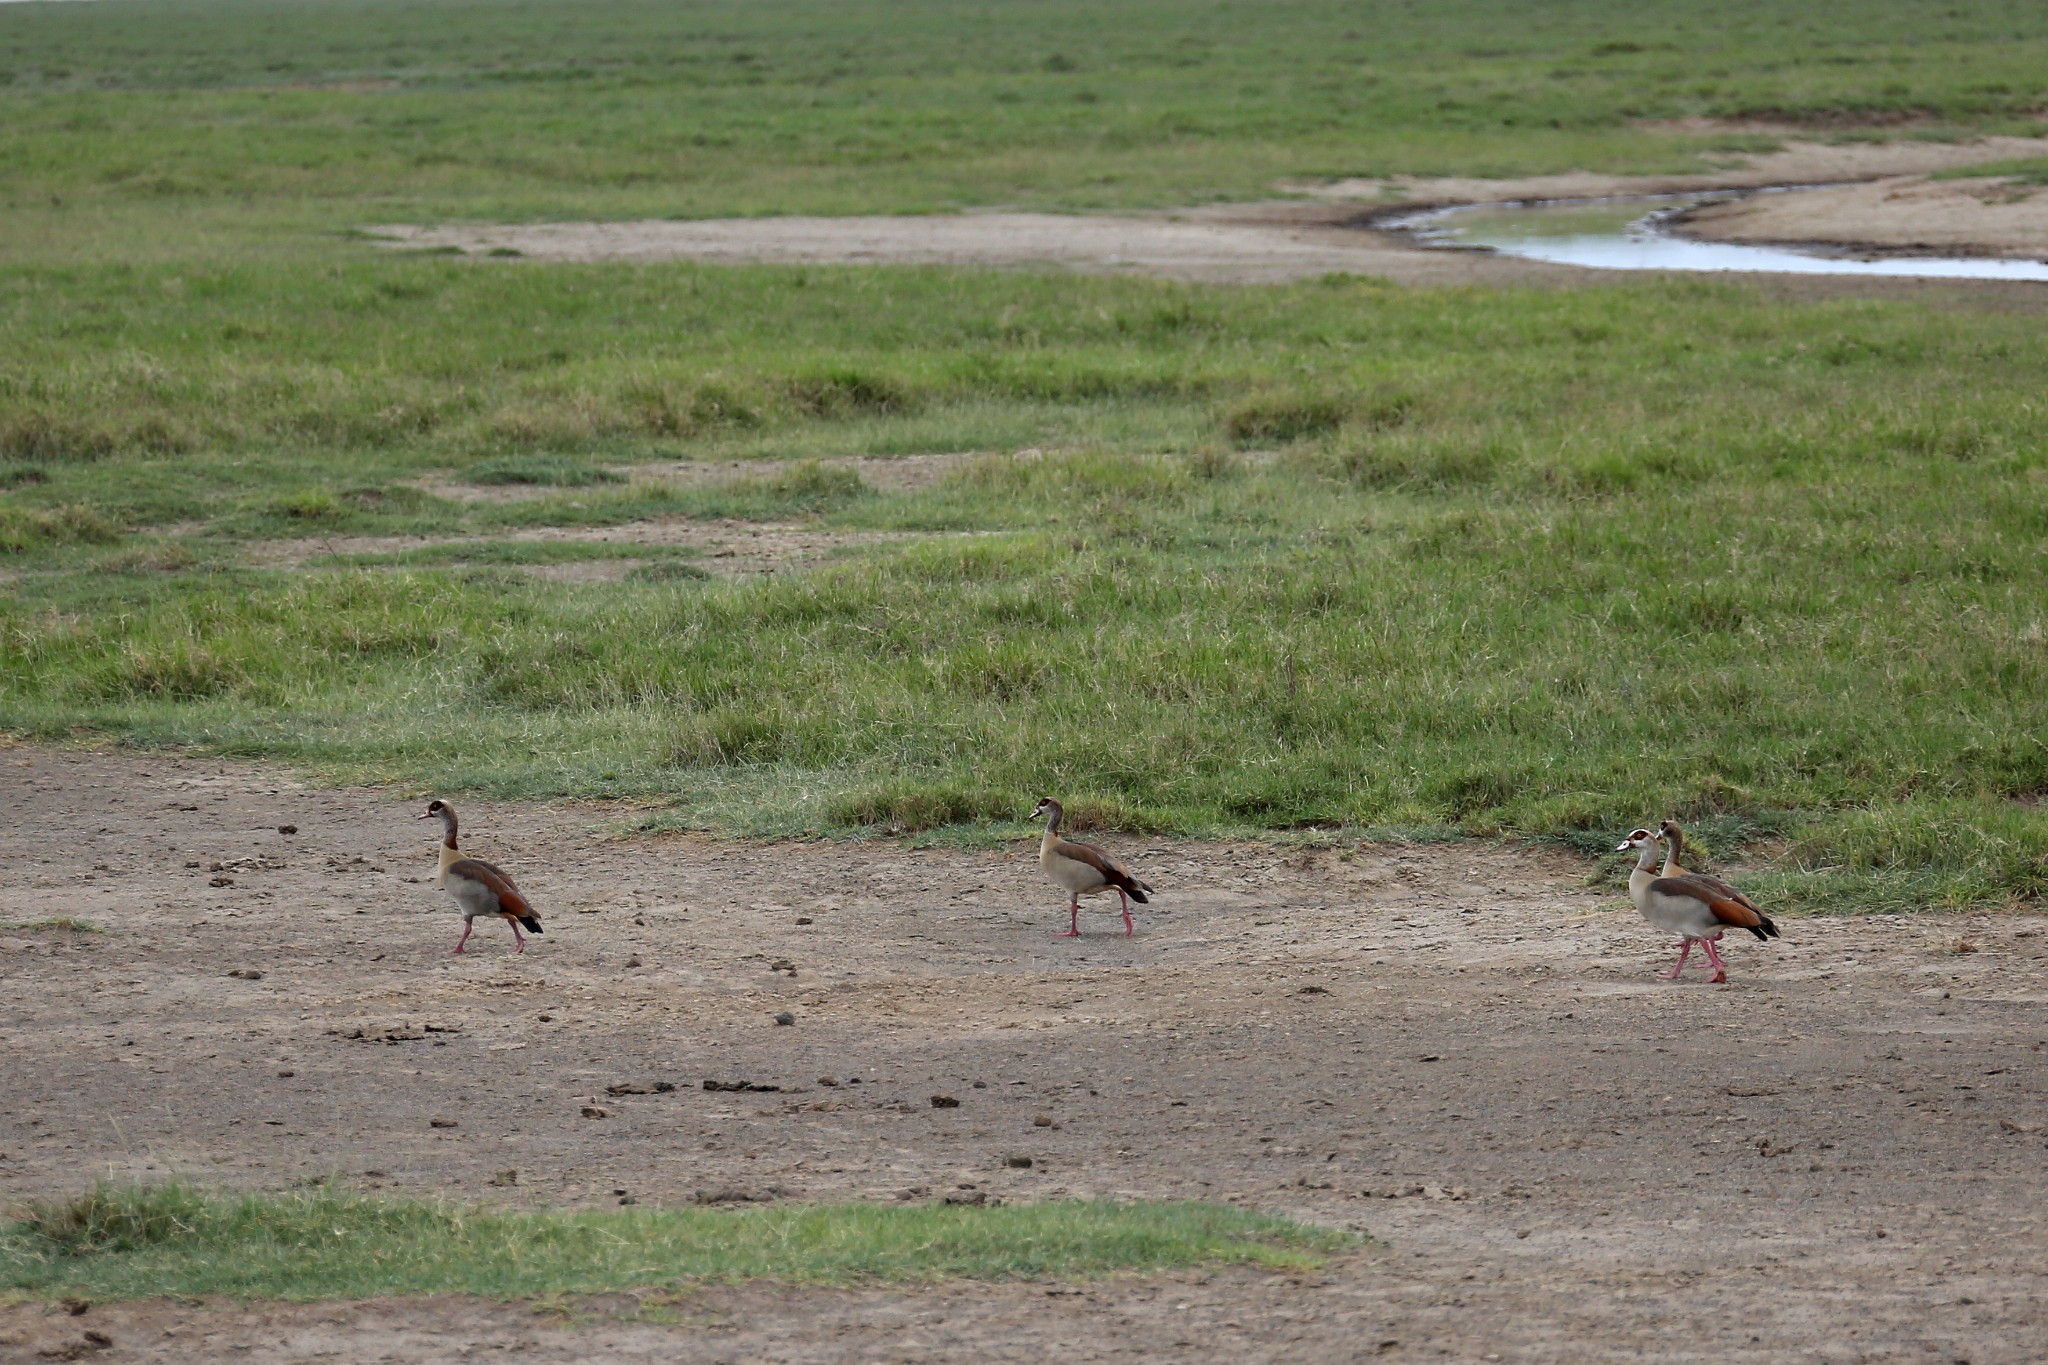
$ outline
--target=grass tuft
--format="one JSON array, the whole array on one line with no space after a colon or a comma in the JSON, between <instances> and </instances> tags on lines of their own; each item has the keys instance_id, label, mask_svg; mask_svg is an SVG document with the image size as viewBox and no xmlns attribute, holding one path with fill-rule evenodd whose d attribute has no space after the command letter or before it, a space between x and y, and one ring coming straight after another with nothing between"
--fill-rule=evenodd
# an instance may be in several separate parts
<instances>
[{"instance_id":1,"label":"grass tuft","mask_svg":"<svg viewBox=\"0 0 2048 1365\"><path fill-rule=\"evenodd\" d=\"M453 1204L375 1200L326 1187L284 1195L220 1194L174 1185L102 1186L78 1198L38 1203L0 1233L0 1288L45 1295L74 1294L99 1300L211 1294L304 1300L447 1292L511 1297L765 1278L801 1283L1081 1277L1227 1263L1293 1271L1311 1268L1358 1244L1357 1238L1247 1211L1205 1204L1079 1202L989 1207L844 1205L672 1210L508 1212Z\"/></svg>"}]
</instances>

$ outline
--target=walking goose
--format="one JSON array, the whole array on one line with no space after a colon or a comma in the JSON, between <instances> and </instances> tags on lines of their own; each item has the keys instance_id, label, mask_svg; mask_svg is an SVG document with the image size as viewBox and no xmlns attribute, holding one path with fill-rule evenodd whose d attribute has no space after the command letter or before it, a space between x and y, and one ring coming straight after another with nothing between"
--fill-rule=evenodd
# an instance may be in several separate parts
<instances>
[{"instance_id":1,"label":"walking goose","mask_svg":"<svg viewBox=\"0 0 2048 1365\"><path fill-rule=\"evenodd\" d=\"M1718 879L1700 874L1660 875L1658 871L1658 843L1669 840L1678 827L1669 821L1657 835L1641 827L1631 832L1616 851L1639 850L1639 862L1629 878L1629 897L1649 923L1681 938L1679 959L1665 979L1678 979L1695 943L1703 945L1713 970L1712 983L1726 983L1726 968L1715 947L1726 928L1744 928L1761 940L1780 936L1776 925L1739 890ZM1675 846L1671 864L1676 863Z\"/></svg>"},{"instance_id":2,"label":"walking goose","mask_svg":"<svg viewBox=\"0 0 2048 1365\"><path fill-rule=\"evenodd\" d=\"M466 927L452 952L462 954L476 917L495 915L506 919L515 937L515 952L523 952L525 940L519 931L522 924L535 936L545 932L536 914L506 873L491 863L461 856L458 850L458 821L454 809L439 799L432 800L418 819L440 819L445 833L440 851L438 883L456 900L463 912Z\"/></svg>"},{"instance_id":3,"label":"walking goose","mask_svg":"<svg viewBox=\"0 0 2048 1365\"><path fill-rule=\"evenodd\" d=\"M1136 878L1119 861L1099 848L1062 839L1057 833L1064 813L1061 803L1046 797L1039 802L1030 818L1047 820L1039 855L1040 866L1052 881L1070 893L1070 929L1054 936L1078 937L1078 898L1115 888L1120 897L1126 936L1134 934L1134 924L1129 907L1131 901L1146 905L1151 888Z\"/></svg>"}]
</instances>

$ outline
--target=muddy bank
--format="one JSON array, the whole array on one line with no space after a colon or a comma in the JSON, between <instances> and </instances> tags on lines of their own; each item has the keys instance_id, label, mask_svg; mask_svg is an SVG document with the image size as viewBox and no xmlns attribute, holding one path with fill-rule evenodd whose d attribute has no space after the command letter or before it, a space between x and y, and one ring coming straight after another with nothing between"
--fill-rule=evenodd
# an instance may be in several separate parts
<instances>
[{"instance_id":1,"label":"muddy bank","mask_svg":"<svg viewBox=\"0 0 2048 1365\"><path fill-rule=\"evenodd\" d=\"M1886 178L1895 191L1905 178L1994 160L2048 155L2048 140L2004 137L1963 142L1789 143L1781 150L1702 173L1644 177L1577 173L1505 180L1394 178L1291 185L1300 201L1223 206L1173 213L1108 216L989 212L942 216L386 226L370 230L393 248L455 252L504 260L689 260L728 264L884 264L1066 269L1228 283L1274 283L1345 272L1414 285L1570 285L1602 277L1598 272L1469 252L1427 251L1402 234L1371 230L1376 217L1417 206L1673 192ZM1899 198L1818 200L1808 237L1787 231L1777 222L1757 230L1780 240L1866 241L1885 246L1896 236L1992 250L2026 250L2012 223L2038 224L2039 208L1988 205L1988 196L1958 193L1997 212L1952 218L1954 238L1931 237L1918 219L1892 228L1866 226L1910 205ZM1872 290L1870 282L1806 284L1807 290ZM1916 293L1909 280L1874 286L1890 293ZM1722 232L1721 219L1702 217L1701 233ZM1770 205L1773 214L1801 213L1788 202Z\"/></svg>"},{"instance_id":2,"label":"muddy bank","mask_svg":"<svg viewBox=\"0 0 2048 1365\"><path fill-rule=\"evenodd\" d=\"M923 265L1013 268L1045 267L1226 283L1275 283L1335 273L1368 275L1415 284L1512 283L1533 277L1525 265L1418 250L1398 236L1349 230L1356 208L1304 212L1282 208L1169 216L1089 216L1034 213L975 213L952 216L817 218L385 227L372 230L396 246L561 261L689 260L723 264Z\"/></svg>"},{"instance_id":3,"label":"muddy bank","mask_svg":"<svg viewBox=\"0 0 2048 1365\"><path fill-rule=\"evenodd\" d=\"M1689 235L1724 241L1757 244L1850 245L1891 252L1988 256L2048 260L2048 188L1989 178L1931 180L1923 177L1890 177L1873 182L1763 195L1697 208L1680 219L1681 230Z\"/></svg>"},{"instance_id":4,"label":"muddy bank","mask_svg":"<svg viewBox=\"0 0 2048 1365\"><path fill-rule=\"evenodd\" d=\"M97 1306L82 1320L39 1302L0 1311L0 1360L110 1335L121 1359L444 1360L501 1348L531 1359L1357 1359L1363 1342L1394 1360L1851 1362L2033 1360L2048 1329L2047 919L2007 915L1785 920L1782 941L1731 947L1732 987L1659 981L1669 949L1573 858L1482 844L1305 851L1144 838L1109 838L1160 891L1127 941L1111 912L1085 915L1081 940L1053 940L1062 912L1025 842L995 852L618 837L623 810L461 801L466 842L519 877L548 924L524 955L484 925L463 958L415 802L381 790L316 790L254 765L23 747L0 749L0 867L1 1203L79 1190L101 1175L275 1189L327 1174L356 1189L556 1207L734 1200L1149 1197L1229 1200L1374 1234L1370 1252L1313 1280L1236 1274L1093 1284L693 1291L655 1320L621 1295L570 1318L457 1299L304 1306ZM705 1092L703 1078L775 1084L773 1093ZM610 1096L609 1086L655 1080L675 1092ZM91 921L102 933L33 926L58 915Z\"/></svg>"}]
</instances>

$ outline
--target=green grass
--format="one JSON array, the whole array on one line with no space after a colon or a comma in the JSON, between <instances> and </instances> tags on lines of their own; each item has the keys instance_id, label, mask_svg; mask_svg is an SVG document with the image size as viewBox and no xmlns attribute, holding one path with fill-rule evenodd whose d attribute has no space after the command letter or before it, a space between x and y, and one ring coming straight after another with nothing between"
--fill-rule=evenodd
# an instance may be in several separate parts
<instances>
[{"instance_id":1,"label":"green grass","mask_svg":"<svg viewBox=\"0 0 2048 1365\"><path fill-rule=\"evenodd\" d=\"M1913 132L2039 126L2048 17L2026 0L1748 0L1707 11L1640 0L1457 0L1433 5L1347 0L1195 5L1184 0L1017 0L993 7L936 0L745 0L426 3L422 0L108 0L95 6L13 5L0 14L0 186L17 212L65 201L0 250L57 249L56 216L86 229L73 252L137 231L137 218L217 225L221 215L294 225L416 218L925 210L1003 203L1089 207L1264 195L1281 179L1343 175L1678 169L1706 153L1760 145L1755 136L1672 132L1645 123L1689 116L1775 118L1838 133L1913 123Z\"/></svg>"},{"instance_id":2,"label":"green grass","mask_svg":"<svg viewBox=\"0 0 2048 1365\"><path fill-rule=\"evenodd\" d=\"M16 921L0 922L0 930L35 932L55 931L82 934L95 934L103 932L98 926L89 921L69 916L62 916L29 921Z\"/></svg>"},{"instance_id":3,"label":"green grass","mask_svg":"<svg viewBox=\"0 0 2048 1365\"><path fill-rule=\"evenodd\" d=\"M2034 314L1864 301L1788 303L1737 283L1616 279L1581 291L1413 291L1348 277L1265 289L978 271L498 262L385 251L355 230L396 220L1168 204L1269 194L1289 176L1676 168L1769 140L1656 126L1663 117L1767 115L1847 138L2038 128L2048 12L2003 0L1941 6L1757 0L1713 13L1616 1L1222 5L1022 0L992 8L875 0L653 3L113 1L0 9L0 727L270 758L338 777L504 795L657 798L656 822L760 834L1005 825L1050 792L1106 827L1190 832L1402 829L1557 838L1582 848L1664 813L1706 823L1720 849L1774 848L1772 904L1839 908L2036 901L2047 887L2048 413L2038 394L2048 348ZM680 518L789 522L849 539L821 568L726 583L660 548L507 540L510 532ZM1046 459L989 458L921 491L879 491L823 457L1030 449ZM619 477L633 463L719 457L784 460L726 487ZM547 582L518 566L604 556L645 560L617 584ZM297 571L251 568L278 539L330 550ZM462 482L522 485L533 497L471 501L430 492ZM329 544L350 536L433 536L425 546Z\"/></svg>"},{"instance_id":4,"label":"green grass","mask_svg":"<svg viewBox=\"0 0 2048 1365\"><path fill-rule=\"evenodd\" d=\"M217 1194L173 1186L101 1187L80 1198L32 1207L26 1217L0 1230L0 1290L105 1300L206 1295L303 1300L462 1292L500 1298L576 1294L767 1278L806 1284L931 1281L945 1279L1088 1278L1110 1273L1231 1264L1282 1270L1309 1269L1358 1244L1355 1237L1251 1212L1207 1204L1070 1202L991 1207L876 1205L783 1206L735 1211L701 1209L511 1212L449 1204L375 1200L328 1189L281 1195Z\"/></svg>"},{"instance_id":5,"label":"green grass","mask_svg":"<svg viewBox=\"0 0 2048 1365\"><path fill-rule=\"evenodd\" d=\"M664 798L667 821L763 835L1004 820L1048 791L1091 804L1104 826L1189 832L1420 826L1551 838L1623 830L1654 816L1727 817L1791 839L1777 906L1995 903L2048 889L2047 785L2048 412L2037 396L2048 347L2033 317L1859 301L1782 306L1729 283L1625 281L1575 292L1411 291L1346 280L1249 291L1125 280L918 271L631 269L410 262L335 269L302 306L359 278L432 281L360 325L280 330L250 367L327 366L335 436L281 436L296 388L237 379L192 313L140 315L126 342L34 344L15 364L36 392L97 392L97 420L213 424L188 450L53 457L8 493L22 577L0 590L0 725L47 737L91 733L285 760L347 778L505 795ZM1065 438L1046 458L988 457L919 492L878 492L844 469L801 462L721 488L639 482L559 488L514 504L442 502L399 480L471 465L472 432L500 406L575 417L547 438L564 460L1004 447ZM613 585L547 583L490 568L559 556L659 554L630 546L545 549L488 538L512 527L615 524L656 515L806 521L817 529L904 534L801 574L727 583L648 572ZM272 573L236 567L236 545L282 536L451 532L486 538ZM716 358L718 393L752 395L757 419L680 435L633 424L656 373L680 388ZM394 364L424 410L446 401L456 417L362 437L355 419L390 407L390 336L410 337L422 360ZM593 347L567 379L502 366L522 318L555 317L555 345ZM91 376L142 354L151 380L128 390ZM98 298L102 282L69 268L61 288ZM224 288L221 313L261 302ZM1914 838L1869 833L1895 816ZM625 360L597 335L635 339Z\"/></svg>"},{"instance_id":6,"label":"green grass","mask_svg":"<svg viewBox=\"0 0 2048 1365\"><path fill-rule=\"evenodd\" d=\"M2009 181L2018 186L2033 187L2048 185L2048 158L2021 158L1981 163L1936 173L1934 179L1995 178Z\"/></svg>"}]
</instances>

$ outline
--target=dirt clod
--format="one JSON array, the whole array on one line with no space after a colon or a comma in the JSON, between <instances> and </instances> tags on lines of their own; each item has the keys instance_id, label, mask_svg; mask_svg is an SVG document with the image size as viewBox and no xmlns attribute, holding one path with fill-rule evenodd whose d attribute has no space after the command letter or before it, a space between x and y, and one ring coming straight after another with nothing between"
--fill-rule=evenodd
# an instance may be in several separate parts
<instances>
[{"instance_id":1,"label":"dirt clod","mask_svg":"<svg viewBox=\"0 0 2048 1365\"><path fill-rule=\"evenodd\" d=\"M930 1097L930 1106L935 1109L955 1109L961 1106L960 1100L954 1096L943 1094L935 1094Z\"/></svg>"},{"instance_id":2,"label":"dirt clod","mask_svg":"<svg viewBox=\"0 0 2048 1365\"><path fill-rule=\"evenodd\" d=\"M610 1110L602 1106L589 1104L581 1107L581 1116L587 1119L603 1119L611 1117Z\"/></svg>"}]
</instances>

